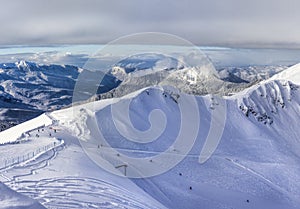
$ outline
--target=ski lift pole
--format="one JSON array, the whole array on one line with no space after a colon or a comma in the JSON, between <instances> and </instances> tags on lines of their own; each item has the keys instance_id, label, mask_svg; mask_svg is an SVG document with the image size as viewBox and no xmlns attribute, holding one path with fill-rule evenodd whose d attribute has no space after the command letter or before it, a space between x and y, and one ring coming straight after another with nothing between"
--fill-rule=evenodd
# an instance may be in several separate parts
<instances>
[{"instance_id":1,"label":"ski lift pole","mask_svg":"<svg viewBox=\"0 0 300 209\"><path fill-rule=\"evenodd\" d=\"M123 167L124 167L124 175L127 176L127 169L128 165L127 164L123 164L115 167L117 169Z\"/></svg>"}]
</instances>

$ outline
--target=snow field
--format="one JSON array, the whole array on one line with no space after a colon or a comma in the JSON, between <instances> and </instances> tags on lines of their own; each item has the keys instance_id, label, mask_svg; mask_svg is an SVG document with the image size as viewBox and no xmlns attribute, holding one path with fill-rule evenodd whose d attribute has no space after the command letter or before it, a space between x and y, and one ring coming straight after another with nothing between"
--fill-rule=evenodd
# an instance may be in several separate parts
<instances>
[{"instance_id":1,"label":"snow field","mask_svg":"<svg viewBox=\"0 0 300 209\"><path fill-rule=\"evenodd\" d=\"M235 208L244 209L248 208L269 209L298 209L300 204L300 157L299 128L297 123L300 119L300 95L298 86L288 81L270 79L231 97L224 98L226 105L226 121L223 134L215 152L205 163L199 163L199 154L206 141L212 121L212 113L220 108L211 100L211 96L195 97L199 109L200 123L197 137L192 148L177 165L161 174L147 178L130 179L125 177L124 171L117 167L120 163L128 165L126 173L139 172L138 168L126 160L136 158L153 159L172 145L177 136L181 121L178 105L184 97L180 96L177 103L159 87L146 88L121 98L100 101L53 112L49 116L45 115L51 122L55 120L60 129L56 137L65 141L65 145L50 150L34 160L22 165L16 166L1 173L4 182L17 191L41 202L47 207L82 208L182 208L227 209ZM151 128L151 122L160 124L159 117L149 119L149 115L153 109L160 109L165 115L167 122L161 135L152 142L142 143L135 142L122 135L116 127L116 121L128 131L133 127L142 132ZM113 105L117 105L121 108L128 109L129 120L117 114L115 118L112 113ZM21 124L16 130L22 133L41 126L45 121L40 119L29 127ZM103 168L101 162L97 158L119 171L124 177L114 175ZM95 132L101 132L107 143L102 145ZM158 167L169 162L158 162L154 160L146 162L154 164ZM180 155L181 146L175 149L174 155ZM186 138L191 137L191 134L186 134ZM112 155L117 150L119 155ZM13 138L18 139L19 135Z\"/></svg>"}]
</instances>

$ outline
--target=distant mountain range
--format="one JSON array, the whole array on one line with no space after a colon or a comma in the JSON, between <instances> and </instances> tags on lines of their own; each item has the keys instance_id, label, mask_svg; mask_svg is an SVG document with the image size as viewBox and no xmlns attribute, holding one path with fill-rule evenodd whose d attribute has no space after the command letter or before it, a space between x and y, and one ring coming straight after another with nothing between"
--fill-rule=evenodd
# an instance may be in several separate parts
<instances>
[{"instance_id":1,"label":"distant mountain range","mask_svg":"<svg viewBox=\"0 0 300 209\"><path fill-rule=\"evenodd\" d=\"M119 97L144 87L156 85L169 85L174 86L184 92L201 95L212 93L217 93L223 95L227 95L241 90L251 85L261 79L267 78L276 73L286 68L284 67L266 66L256 67L234 68L234 67L218 69L214 72L206 71L205 67L193 66L186 66L181 62L173 58L158 54L142 54L130 57L120 61L110 69L107 74L103 75L103 79L100 83L95 96L98 99L102 98ZM22 122L34 117L46 111L59 109L70 105L72 102L73 91L79 74L84 71L88 71L78 67L69 65L40 65L32 62L24 61L20 61L15 63L4 63L0 64L0 117L2 130L14 124ZM101 71L89 71L92 80L94 73L101 73Z\"/></svg>"}]
</instances>

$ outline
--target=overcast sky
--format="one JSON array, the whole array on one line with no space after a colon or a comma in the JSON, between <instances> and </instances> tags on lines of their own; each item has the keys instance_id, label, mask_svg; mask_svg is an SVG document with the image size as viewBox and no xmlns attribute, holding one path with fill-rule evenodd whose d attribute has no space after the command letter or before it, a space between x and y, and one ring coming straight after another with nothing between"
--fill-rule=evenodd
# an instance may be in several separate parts
<instances>
[{"instance_id":1,"label":"overcast sky","mask_svg":"<svg viewBox=\"0 0 300 209\"><path fill-rule=\"evenodd\" d=\"M300 47L300 1L294 0L185 0L109 0L105 1L99 0L6 0L0 0L1 5L0 20L0 45L22 44L30 45L99 43L103 44L125 35L142 32L162 32L174 34L184 38L195 44L200 45L265 47Z\"/></svg>"}]
</instances>

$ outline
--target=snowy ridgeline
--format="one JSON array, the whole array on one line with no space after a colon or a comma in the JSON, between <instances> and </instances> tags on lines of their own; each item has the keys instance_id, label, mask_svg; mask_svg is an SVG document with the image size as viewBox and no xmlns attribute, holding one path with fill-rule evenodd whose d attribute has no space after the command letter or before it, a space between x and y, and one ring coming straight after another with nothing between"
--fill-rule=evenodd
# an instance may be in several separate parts
<instances>
[{"instance_id":1,"label":"snowy ridgeline","mask_svg":"<svg viewBox=\"0 0 300 209\"><path fill-rule=\"evenodd\" d=\"M184 92L200 95L215 93L226 95L240 91L252 85L259 80L267 78L285 69L285 66L256 66L234 67L223 67L211 73L209 69L213 66L186 66L178 60L163 55L155 54L143 54L130 57L121 61L113 66L103 78L96 84L101 86L96 90L98 94L103 94L97 97L106 98L119 97L135 91L142 88L157 85L172 85ZM35 117L45 111L49 111L56 110L71 104L72 102L73 91L79 75L83 72L88 73L91 80L87 84L94 83L93 79L99 78L99 71L94 72L74 66L66 65L40 65L32 62L22 61L14 63L0 63L0 119L6 122L1 122L2 129L7 129L9 123L19 123Z\"/></svg>"},{"instance_id":2,"label":"snowy ridgeline","mask_svg":"<svg viewBox=\"0 0 300 209\"><path fill-rule=\"evenodd\" d=\"M230 95L241 91L253 85L262 80L268 79L275 74L282 71L287 68L284 66L257 66L235 67L229 67L213 70L211 66L207 66L185 67L181 66L176 68L172 67L166 68L169 70L154 70L156 66L151 69L145 69L141 71L136 70L127 72L125 68L118 67L112 74L123 80L122 81L119 86L105 93L103 93L97 96L95 100L120 97L143 88L155 85L167 85L176 87L181 91L189 94L200 95L214 94L223 95Z\"/></svg>"},{"instance_id":3,"label":"snowy ridgeline","mask_svg":"<svg viewBox=\"0 0 300 209\"><path fill-rule=\"evenodd\" d=\"M58 137L67 142L67 146L51 150L33 162L7 170L1 174L7 184L19 192L36 199L47 207L82 208L91 206L95 207L156 208L200 208L209 209L248 208L297 209L300 203L300 155L299 130L298 123L300 116L300 82L293 73L297 71L295 67L286 70L274 77L251 87L233 96L221 98L212 95L200 96L189 96L173 88L167 87L153 87L142 89L120 98L102 100L52 112L39 117L15 127L15 131L0 133L1 140L7 142L26 137L27 131L57 123L59 130ZM211 157L203 164L199 164L199 156L209 135L222 129L220 142ZM119 177L101 168L106 164L121 176L132 176L165 169L165 165L177 159L181 159L173 167L149 178L136 178L130 179ZM195 137L190 150L173 143L181 138L187 141ZM167 150L171 153L164 161L159 161L157 156ZM148 140L147 144L129 139L136 136L135 140ZM24 149L24 144L15 144L11 146ZM144 159L143 164L130 160L132 159ZM192 131L181 131L187 127L193 127ZM49 134L44 141L52 140Z\"/></svg>"},{"instance_id":4,"label":"snowy ridgeline","mask_svg":"<svg viewBox=\"0 0 300 209\"><path fill-rule=\"evenodd\" d=\"M174 145L180 134L185 133L184 138L189 139L193 137L194 132L182 132L182 125L185 112L180 108L182 104L187 104L186 108L190 113L194 108L193 103L187 102L184 94L173 89L158 87L145 88L122 98L96 101L98 102L81 105L73 108L52 112L52 116L61 122L62 126L85 144L88 149L88 154L95 160L99 155L107 161L122 175L130 176L162 169L169 161L161 162L155 159L159 153L169 150L171 156L170 161L184 157L175 167L151 178L131 179L135 184L168 208L277 208L295 209L299 207L300 185L300 150L298 121L300 120L300 96L299 87L300 81L294 80L295 84L288 81L282 73L279 80L270 79L232 96L221 99L211 95L194 97L199 111L199 118L196 112L189 116L188 124L193 127L200 122L198 132L191 150L186 153L184 147ZM220 116L214 112L219 113L225 103L226 110L224 129L217 148L211 157L203 164L199 164L199 156L210 133L208 132L212 126L211 121L219 122ZM139 136L136 140L150 137L152 132L155 140L147 143L139 143L129 139L135 135ZM166 117L158 116L151 111L160 109ZM142 165L130 158L140 158L145 159ZM219 124L215 127L222 129ZM107 142L99 140L105 138Z\"/></svg>"},{"instance_id":5,"label":"snowy ridgeline","mask_svg":"<svg viewBox=\"0 0 300 209\"><path fill-rule=\"evenodd\" d=\"M48 117L47 114L43 114L31 120L27 121L23 123L10 128L4 131L0 132L0 144L3 144L17 141L18 139L23 138L26 134L27 132L43 127L51 125L53 122L54 121Z\"/></svg>"}]
</instances>

